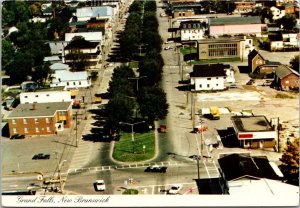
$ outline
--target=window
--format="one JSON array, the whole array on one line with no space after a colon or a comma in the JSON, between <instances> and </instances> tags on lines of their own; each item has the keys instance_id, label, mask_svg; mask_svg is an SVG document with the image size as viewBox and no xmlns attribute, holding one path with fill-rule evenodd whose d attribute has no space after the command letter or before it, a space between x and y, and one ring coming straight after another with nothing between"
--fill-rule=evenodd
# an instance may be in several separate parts
<instances>
[{"instance_id":1,"label":"window","mask_svg":"<svg viewBox=\"0 0 300 208\"><path fill-rule=\"evenodd\" d=\"M28 96L23 96L26 98L28 98Z\"/></svg>"},{"instance_id":2,"label":"window","mask_svg":"<svg viewBox=\"0 0 300 208\"><path fill-rule=\"evenodd\" d=\"M218 86L218 84L215 85Z\"/></svg>"},{"instance_id":3,"label":"window","mask_svg":"<svg viewBox=\"0 0 300 208\"><path fill-rule=\"evenodd\" d=\"M39 119L37 118L33 119L35 120L35 123L39 123Z\"/></svg>"},{"instance_id":4,"label":"window","mask_svg":"<svg viewBox=\"0 0 300 208\"><path fill-rule=\"evenodd\" d=\"M211 80L211 78L207 78L207 80Z\"/></svg>"},{"instance_id":5,"label":"window","mask_svg":"<svg viewBox=\"0 0 300 208\"><path fill-rule=\"evenodd\" d=\"M48 118L46 118L46 123L50 123L50 119Z\"/></svg>"},{"instance_id":6,"label":"window","mask_svg":"<svg viewBox=\"0 0 300 208\"><path fill-rule=\"evenodd\" d=\"M51 95L47 94L45 95L48 97Z\"/></svg>"},{"instance_id":7,"label":"window","mask_svg":"<svg viewBox=\"0 0 300 208\"><path fill-rule=\"evenodd\" d=\"M16 119L12 119L12 124L16 124Z\"/></svg>"},{"instance_id":8,"label":"window","mask_svg":"<svg viewBox=\"0 0 300 208\"><path fill-rule=\"evenodd\" d=\"M51 127L47 126L47 132L50 132L50 128Z\"/></svg>"},{"instance_id":9,"label":"window","mask_svg":"<svg viewBox=\"0 0 300 208\"><path fill-rule=\"evenodd\" d=\"M36 132L39 132L39 128L37 127L35 128Z\"/></svg>"},{"instance_id":10,"label":"window","mask_svg":"<svg viewBox=\"0 0 300 208\"><path fill-rule=\"evenodd\" d=\"M24 133L28 133L28 128L24 128Z\"/></svg>"},{"instance_id":11,"label":"window","mask_svg":"<svg viewBox=\"0 0 300 208\"><path fill-rule=\"evenodd\" d=\"M23 121L24 124L27 124L28 122L27 118L24 118Z\"/></svg>"},{"instance_id":12,"label":"window","mask_svg":"<svg viewBox=\"0 0 300 208\"><path fill-rule=\"evenodd\" d=\"M76 84L76 82L73 82L74 87Z\"/></svg>"},{"instance_id":13,"label":"window","mask_svg":"<svg viewBox=\"0 0 300 208\"><path fill-rule=\"evenodd\" d=\"M13 128L13 133L16 134L17 134L17 129L15 128Z\"/></svg>"},{"instance_id":14,"label":"window","mask_svg":"<svg viewBox=\"0 0 300 208\"><path fill-rule=\"evenodd\" d=\"M81 81L79 81L79 85L81 85Z\"/></svg>"},{"instance_id":15,"label":"window","mask_svg":"<svg viewBox=\"0 0 300 208\"><path fill-rule=\"evenodd\" d=\"M210 86L210 84L207 84L207 88L211 87Z\"/></svg>"},{"instance_id":16,"label":"window","mask_svg":"<svg viewBox=\"0 0 300 208\"><path fill-rule=\"evenodd\" d=\"M67 86L69 86L69 82L67 82Z\"/></svg>"},{"instance_id":17,"label":"window","mask_svg":"<svg viewBox=\"0 0 300 208\"><path fill-rule=\"evenodd\" d=\"M201 85L200 83L199 88L202 88L202 84Z\"/></svg>"},{"instance_id":18,"label":"window","mask_svg":"<svg viewBox=\"0 0 300 208\"><path fill-rule=\"evenodd\" d=\"M218 79L218 77L215 78Z\"/></svg>"},{"instance_id":19,"label":"window","mask_svg":"<svg viewBox=\"0 0 300 208\"><path fill-rule=\"evenodd\" d=\"M35 95L35 97L40 97L37 95Z\"/></svg>"}]
</instances>

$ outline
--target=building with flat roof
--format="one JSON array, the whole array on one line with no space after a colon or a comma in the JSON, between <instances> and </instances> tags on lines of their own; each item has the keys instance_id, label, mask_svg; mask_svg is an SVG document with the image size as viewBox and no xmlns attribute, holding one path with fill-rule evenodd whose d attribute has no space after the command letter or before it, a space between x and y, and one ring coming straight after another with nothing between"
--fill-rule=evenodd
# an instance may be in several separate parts
<instances>
[{"instance_id":1,"label":"building with flat roof","mask_svg":"<svg viewBox=\"0 0 300 208\"><path fill-rule=\"evenodd\" d=\"M248 58L248 55L253 49L254 48L252 39L245 36L241 37L221 37L214 39L208 39L198 40L197 45L197 52L199 60L213 59L228 58L238 58L243 61L243 60Z\"/></svg>"},{"instance_id":2,"label":"building with flat roof","mask_svg":"<svg viewBox=\"0 0 300 208\"><path fill-rule=\"evenodd\" d=\"M259 16L253 16L249 17L236 17L210 18L209 21L209 35L214 36L219 35L223 35L225 34L230 35L245 34L243 35L254 34L260 34L262 30L262 27L266 25L267 24L262 24Z\"/></svg>"},{"instance_id":3,"label":"building with flat roof","mask_svg":"<svg viewBox=\"0 0 300 208\"><path fill-rule=\"evenodd\" d=\"M52 103L42 103L22 104L18 105L8 116L7 119L9 128L9 132L10 136L15 134L30 135L43 135L54 134L58 131L61 131L65 128L69 128L71 123L72 110L71 106L71 102L54 102Z\"/></svg>"},{"instance_id":4,"label":"building with flat roof","mask_svg":"<svg viewBox=\"0 0 300 208\"><path fill-rule=\"evenodd\" d=\"M240 142L241 146L245 147L260 148L269 147L273 147L275 144L275 139L277 139L277 131L273 129L273 128L270 123L265 116L259 115L257 116L233 116L232 115L231 120L233 124L233 127L236 133L237 137Z\"/></svg>"}]
</instances>

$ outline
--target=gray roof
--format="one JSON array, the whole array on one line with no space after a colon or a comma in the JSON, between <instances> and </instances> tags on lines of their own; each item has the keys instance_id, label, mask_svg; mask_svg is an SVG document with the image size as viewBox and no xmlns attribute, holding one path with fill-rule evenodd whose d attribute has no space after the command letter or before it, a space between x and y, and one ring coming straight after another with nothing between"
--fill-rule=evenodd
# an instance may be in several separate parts
<instances>
[{"instance_id":1,"label":"gray roof","mask_svg":"<svg viewBox=\"0 0 300 208\"><path fill-rule=\"evenodd\" d=\"M272 128L265 116L232 116L231 119L234 125L238 130L242 132L259 131L272 131Z\"/></svg>"},{"instance_id":2,"label":"gray roof","mask_svg":"<svg viewBox=\"0 0 300 208\"><path fill-rule=\"evenodd\" d=\"M20 104L9 114L7 118L9 119L12 118L21 118L28 117L26 118L39 117L47 117L52 116L54 115L56 111L65 111L69 109L71 105L71 102L55 102L51 103L35 103L35 106L33 110L33 104Z\"/></svg>"},{"instance_id":3,"label":"gray roof","mask_svg":"<svg viewBox=\"0 0 300 208\"><path fill-rule=\"evenodd\" d=\"M67 42L65 41L51 41L47 43L49 43L50 51L51 49L51 54L61 54L63 49L63 47L67 45Z\"/></svg>"},{"instance_id":4,"label":"gray roof","mask_svg":"<svg viewBox=\"0 0 300 208\"><path fill-rule=\"evenodd\" d=\"M285 65L279 65L275 71L277 77L279 77L281 79L287 76L288 75L293 73L297 75L298 77L299 75L299 73L289 67Z\"/></svg>"},{"instance_id":5,"label":"gray roof","mask_svg":"<svg viewBox=\"0 0 300 208\"><path fill-rule=\"evenodd\" d=\"M211 18L210 21L210 25L239 25L256 24L261 24L261 20L259 16L252 16L250 17L233 17L215 18Z\"/></svg>"}]
</instances>

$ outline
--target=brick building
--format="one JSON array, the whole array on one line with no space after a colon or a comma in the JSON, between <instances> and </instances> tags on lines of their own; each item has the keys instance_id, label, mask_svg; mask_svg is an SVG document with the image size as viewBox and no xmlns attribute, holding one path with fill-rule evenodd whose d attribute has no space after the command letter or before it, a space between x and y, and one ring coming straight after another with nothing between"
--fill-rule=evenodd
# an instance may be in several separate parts
<instances>
[{"instance_id":1,"label":"brick building","mask_svg":"<svg viewBox=\"0 0 300 208\"><path fill-rule=\"evenodd\" d=\"M71 102L56 102L52 103L44 103L24 104L20 104L7 116L10 137L15 134L32 135L49 135L54 134L58 131L61 131L65 128L69 128L71 124L72 110L71 106Z\"/></svg>"},{"instance_id":2,"label":"brick building","mask_svg":"<svg viewBox=\"0 0 300 208\"><path fill-rule=\"evenodd\" d=\"M275 87L284 90L295 89L299 88L299 73L289 67L285 65L282 65L278 66L275 72Z\"/></svg>"}]
</instances>

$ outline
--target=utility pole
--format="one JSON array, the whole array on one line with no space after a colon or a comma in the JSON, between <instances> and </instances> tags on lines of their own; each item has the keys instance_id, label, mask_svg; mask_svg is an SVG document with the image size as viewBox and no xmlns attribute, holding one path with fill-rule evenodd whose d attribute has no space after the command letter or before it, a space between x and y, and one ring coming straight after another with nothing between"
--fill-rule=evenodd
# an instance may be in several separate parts
<instances>
[{"instance_id":1,"label":"utility pole","mask_svg":"<svg viewBox=\"0 0 300 208\"><path fill-rule=\"evenodd\" d=\"M76 130L75 134L76 142L76 147L78 147L78 141L77 130L78 128L77 127L78 123L77 125L77 119L78 113L76 110L75 117L75 123L76 121L75 126L75 132Z\"/></svg>"},{"instance_id":2,"label":"utility pole","mask_svg":"<svg viewBox=\"0 0 300 208\"><path fill-rule=\"evenodd\" d=\"M145 123L145 121L141 121L139 122L133 123L119 122L119 124L121 124L130 125L131 127L131 132L132 146L132 151L133 149L132 153L135 153L134 144L135 140L134 135L133 126L137 124L144 123Z\"/></svg>"},{"instance_id":3,"label":"utility pole","mask_svg":"<svg viewBox=\"0 0 300 208\"><path fill-rule=\"evenodd\" d=\"M148 76L142 76L138 77L130 77L127 79L132 80L130 79L138 81L137 82L137 86L136 84L137 89L136 87L137 91L137 95L138 94L139 84L138 83L139 79L141 79L146 77Z\"/></svg>"},{"instance_id":4,"label":"utility pole","mask_svg":"<svg viewBox=\"0 0 300 208\"><path fill-rule=\"evenodd\" d=\"M279 124L280 126L279 117L277 117L277 141L278 145L277 143L278 147L278 153L280 153L280 135L279 131L280 129Z\"/></svg>"}]
</instances>

